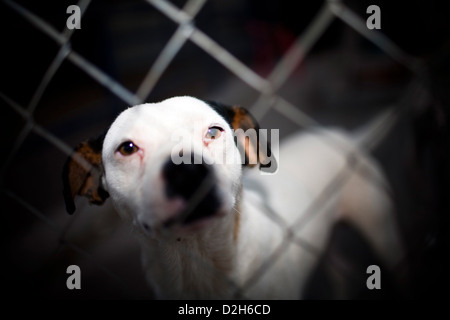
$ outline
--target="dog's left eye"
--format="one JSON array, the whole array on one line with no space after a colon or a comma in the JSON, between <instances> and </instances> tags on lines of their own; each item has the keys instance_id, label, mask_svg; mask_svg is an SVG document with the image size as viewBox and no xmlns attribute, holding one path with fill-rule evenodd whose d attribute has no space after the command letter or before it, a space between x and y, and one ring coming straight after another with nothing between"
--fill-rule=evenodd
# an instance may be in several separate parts
<instances>
[{"instance_id":1,"label":"dog's left eye","mask_svg":"<svg viewBox=\"0 0 450 320\"><path fill-rule=\"evenodd\" d=\"M139 149L139 147L135 145L132 141L126 141L119 146L117 150L119 153L125 156L128 156L138 151Z\"/></svg>"},{"instance_id":2,"label":"dog's left eye","mask_svg":"<svg viewBox=\"0 0 450 320\"><path fill-rule=\"evenodd\" d=\"M210 127L206 133L205 138L210 140L214 140L219 138L224 130L222 128L215 126L214 127Z\"/></svg>"}]
</instances>

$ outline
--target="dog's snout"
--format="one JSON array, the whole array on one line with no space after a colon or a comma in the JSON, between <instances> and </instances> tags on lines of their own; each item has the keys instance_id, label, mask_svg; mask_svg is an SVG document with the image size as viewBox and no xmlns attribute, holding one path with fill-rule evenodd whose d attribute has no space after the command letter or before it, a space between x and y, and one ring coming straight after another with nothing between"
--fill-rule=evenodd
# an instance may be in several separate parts
<instances>
[{"instance_id":1,"label":"dog's snout","mask_svg":"<svg viewBox=\"0 0 450 320\"><path fill-rule=\"evenodd\" d=\"M175 164L171 158L167 160L162 169L162 175L165 181L165 194L171 204L182 202L187 203L191 203L177 213L180 215L174 219L184 224L188 224L216 214L219 210L221 205L220 199L217 195L213 170L212 166L202 161L199 164L194 162L195 155L190 155L190 163Z\"/></svg>"},{"instance_id":2,"label":"dog's snout","mask_svg":"<svg viewBox=\"0 0 450 320\"><path fill-rule=\"evenodd\" d=\"M166 197L171 198L178 196L186 200L190 199L198 187L210 173L210 167L202 161L199 163L194 163L194 155L191 155L191 159L190 163L175 164L170 158L164 165L162 171L163 178L166 180Z\"/></svg>"}]
</instances>

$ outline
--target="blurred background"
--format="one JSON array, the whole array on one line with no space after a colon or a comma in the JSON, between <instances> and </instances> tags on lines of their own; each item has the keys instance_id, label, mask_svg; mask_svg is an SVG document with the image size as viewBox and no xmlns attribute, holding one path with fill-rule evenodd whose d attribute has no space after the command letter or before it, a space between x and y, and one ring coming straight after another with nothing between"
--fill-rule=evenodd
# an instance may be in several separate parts
<instances>
[{"instance_id":1,"label":"blurred background","mask_svg":"<svg viewBox=\"0 0 450 320\"><path fill-rule=\"evenodd\" d=\"M364 238L349 225L339 224L334 230L328 249L310 280L306 294L310 299L349 298L421 298L442 297L442 291L448 288L449 220L448 193L450 189L448 123L450 96L450 9L444 1L409 1L349 0L342 2L365 22L369 15L365 11L370 4L381 8L381 32L409 56L419 60L421 68L415 71L393 58L339 18L334 18L300 63L296 64L277 94L322 125L343 127L352 130L364 125L385 108L398 107L402 109L400 119L372 153L381 163L392 186L398 223L407 248L407 254L394 272L382 278L383 290L369 291L365 285L367 264L378 262ZM1 180L2 246L1 281L4 292L13 297L72 298L153 298L147 289L140 264L139 249L130 232L106 206L91 208L84 199L77 199L77 212L72 217L66 213L63 202L61 173L67 154L29 126L35 124L71 147L88 138L101 134L119 113L130 105L71 61L64 60L51 79L33 109L31 123L12 104L28 108L37 89L60 48L58 44L15 9L17 3L61 34L66 29L67 9L75 1L0 1L0 104ZM81 21L81 30L75 30L70 40L71 49L132 93L136 92L179 25L146 1L122 0L92 0ZM295 41L307 30L324 4L324 1L207 0L194 19L195 26L261 77L267 77ZM261 96L260 92L237 76L189 39L175 55L145 100L155 102L177 95L188 95L252 108ZM271 108L260 120L261 127L279 129L282 138L302 128L292 119ZM66 268L72 264L78 264L82 271L82 290L68 290ZM337 277L329 268L330 262L340 265L344 272ZM187 1L169 1L180 10Z\"/></svg>"}]
</instances>

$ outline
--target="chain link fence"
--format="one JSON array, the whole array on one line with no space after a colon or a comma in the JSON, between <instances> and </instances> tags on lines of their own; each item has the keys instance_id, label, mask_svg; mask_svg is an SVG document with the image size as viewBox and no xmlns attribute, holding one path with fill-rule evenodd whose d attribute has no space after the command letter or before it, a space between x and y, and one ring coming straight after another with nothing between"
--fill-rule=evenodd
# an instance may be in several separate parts
<instances>
[{"instance_id":1,"label":"chain link fence","mask_svg":"<svg viewBox=\"0 0 450 320\"><path fill-rule=\"evenodd\" d=\"M366 123L383 110L390 111L372 127L367 140L360 142L360 149L374 154L381 162L393 187L401 230L407 246L407 255L399 260L396 277L401 278L400 288L394 287L385 297L425 296L436 289L440 273L446 274L442 254L448 246L448 206L444 201L448 178L448 141L442 134L447 128L446 93L441 84L447 79L441 72L448 62L440 48L430 48L432 59L421 59L405 50L384 33L384 23L390 23L381 4L382 30L370 30L366 25L365 5L333 0L295 7L282 2L224 2L201 0L176 1L156 0L105 3L101 1L80 0L77 4L82 12L81 29L68 29L65 24L67 3L47 7L32 2L4 0L1 7L6 17L2 32L6 34L10 25L14 25L19 34L8 34L4 51L10 46L27 49L2 61L16 76L10 81L4 79L0 93L5 133L1 171L4 226L4 276L11 294L39 293L51 297L115 297L150 298L140 266L138 249L129 232L110 211L110 206L91 208L81 199L77 215L67 216L63 208L59 175L65 158L71 154L75 144L107 127L116 114L128 106L180 94L201 95L205 98L246 105L263 127L281 128L282 137L294 131L325 125L338 125L353 129ZM328 249L312 278L307 297L329 297L330 292L341 292L345 287L349 297L366 297L357 283L365 284L365 273L357 275L362 259L354 256L367 256L367 249L356 248L354 243L365 243L358 235L342 226L333 235ZM257 281L292 241L315 255L314 245L295 239L287 228L283 243L244 285L250 286ZM65 286L66 266L78 263L83 271L83 290L71 293ZM339 175L303 217L314 215L315 209L343 184ZM275 13L293 10L290 15L291 30L271 19L272 8ZM334 281L324 283L318 280L329 274L329 268L340 275L342 288L336 290ZM340 250L335 243L346 243ZM307 225L307 217L298 222ZM245 287L236 290L245 295ZM128 64L117 65L118 60Z\"/></svg>"}]
</instances>

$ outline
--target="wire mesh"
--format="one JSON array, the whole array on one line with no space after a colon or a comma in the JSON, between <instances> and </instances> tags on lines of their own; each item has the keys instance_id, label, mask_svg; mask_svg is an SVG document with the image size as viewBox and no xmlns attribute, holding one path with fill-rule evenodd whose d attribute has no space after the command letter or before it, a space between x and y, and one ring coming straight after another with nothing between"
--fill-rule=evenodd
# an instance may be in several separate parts
<instances>
[{"instance_id":1,"label":"wire mesh","mask_svg":"<svg viewBox=\"0 0 450 320\"><path fill-rule=\"evenodd\" d=\"M1 169L2 186L4 195L16 202L37 219L58 234L58 250L65 246L79 253L86 259L94 262L99 269L120 285L122 289L132 296L124 280L110 270L110 266L95 262L95 257L77 244L67 239L66 235L72 230L72 224L62 225L54 222L50 216L34 206L27 200L8 188L6 181L7 174L28 137L32 134L39 136L56 148L65 156L71 156L73 147L36 121L35 116L38 111L47 88L65 61L72 64L129 106L135 105L147 101L178 55L189 44L198 47L237 78L256 92L256 97L249 109L258 121L262 121L269 112L274 112L293 123L299 128L319 127L321 123L283 95L282 89L297 68L304 62L312 49L334 22L338 20L351 28L399 64L410 71L412 80L408 89L398 95L397 102L389 106L389 113L371 128L366 140L360 141L359 150L350 151L342 149L338 142L326 138L328 143L345 154L349 160L347 165L353 167L357 165L353 158L354 152L371 152L386 140L392 138L392 131L401 119L414 112L415 105L426 105L429 94L426 67L423 62L404 51L380 31L367 29L364 18L350 9L343 1L333 0L325 1L308 26L293 42L265 77L243 62L196 25L197 16L210 1L204 0L189 0L180 8L166 0L148 0L144 2L177 25L175 29L138 85L136 90L131 90L73 49L71 41L78 31L65 28L61 32L18 1L4 0L4 4L26 23L30 24L44 35L56 43L58 50L35 90L28 105L20 105L2 91L0 97L7 106L23 119L25 123L12 144L12 149L7 153ZM242 287L235 285L236 297L245 297L245 293L277 260L290 243L294 243L314 255L319 255L313 244L294 235L291 228L272 212L268 214L275 224L284 230L284 239L266 262L261 265ZM304 227L328 198L342 186L347 176L342 171L313 203L296 223L294 228ZM81 0L76 4L80 7L83 16L89 13L91 1ZM343 268L336 264L330 266L338 271ZM82 159L76 159L83 165L88 166ZM193 259L197 259L194 253L190 253Z\"/></svg>"}]
</instances>

